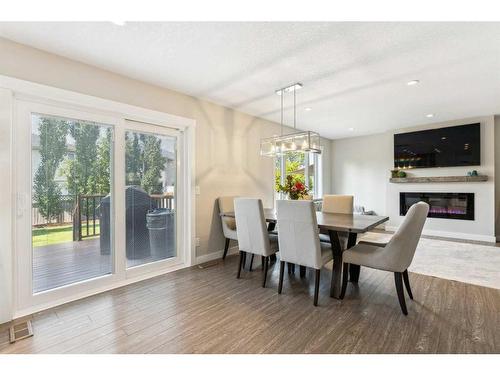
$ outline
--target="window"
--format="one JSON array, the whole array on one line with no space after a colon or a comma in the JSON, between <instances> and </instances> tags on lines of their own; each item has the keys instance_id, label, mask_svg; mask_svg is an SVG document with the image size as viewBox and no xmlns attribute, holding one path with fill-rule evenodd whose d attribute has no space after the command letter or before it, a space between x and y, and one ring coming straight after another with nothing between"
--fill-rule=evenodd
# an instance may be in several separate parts
<instances>
[{"instance_id":1,"label":"window","mask_svg":"<svg viewBox=\"0 0 500 375\"><path fill-rule=\"evenodd\" d=\"M287 176L291 175L295 181L299 181L305 184L309 191L309 194L315 199L322 197L321 164L321 155L315 153L289 152L275 158L275 192L279 183L283 184Z\"/></svg>"},{"instance_id":2,"label":"window","mask_svg":"<svg viewBox=\"0 0 500 375\"><path fill-rule=\"evenodd\" d=\"M125 131L125 138L125 164L126 249L127 267L132 267L177 256L176 243L176 196L175 192L177 156L176 149L176 138L167 135L130 131Z\"/></svg>"},{"instance_id":3,"label":"window","mask_svg":"<svg viewBox=\"0 0 500 375\"><path fill-rule=\"evenodd\" d=\"M112 239L113 221L109 214L112 203L112 143L113 129L109 125L93 122L33 113L31 117L31 150L32 222L33 292L36 293L112 273ZM104 223L101 218L107 218Z\"/></svg>"}]
</instances>

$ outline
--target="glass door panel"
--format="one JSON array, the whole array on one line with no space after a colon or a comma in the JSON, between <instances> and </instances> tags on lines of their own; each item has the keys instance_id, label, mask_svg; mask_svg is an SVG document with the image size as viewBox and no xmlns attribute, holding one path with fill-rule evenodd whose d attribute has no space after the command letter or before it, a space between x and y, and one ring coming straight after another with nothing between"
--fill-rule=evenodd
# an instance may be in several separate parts
<instances>
[{"instance_id":1,"label":"glass door panel","mask_svg":"<svg viewBox=\"0 0 500 375\"><path fill-rule=\"evenodd\" d=\"M32 202L31 213L33 270L32 287L33 293L41 292L112 273L112 232L113 222L111 213L112 201L111 187L112 176L113 130L110 125L33 113L31 117L31 188Z\"/></svg>"},{"instance_id":2,"label":"glass door panel","mask_svg":"<svg viewBox=\"0 0 500 375\"><path fill-rule=\"evenodd\" d=\"M162 134L145 133L134 131L125 131L125 202L126 224L126 254L127 268L176 257L177 253L176 225L177 219L176 195L177 153L176 137Z\"/></svg>"}]
</instances>

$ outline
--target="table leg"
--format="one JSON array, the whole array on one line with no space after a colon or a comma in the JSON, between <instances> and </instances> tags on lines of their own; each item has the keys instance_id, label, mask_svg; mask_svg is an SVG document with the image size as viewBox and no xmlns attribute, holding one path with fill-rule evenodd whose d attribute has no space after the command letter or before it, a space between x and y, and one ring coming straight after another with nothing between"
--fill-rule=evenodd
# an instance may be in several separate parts
<instances>
[{"instance_id":1,"label":"table leg","mask_svg":"<svg viewBox=\"0 0 500 375\"><path fill-rule=\"evenodd\" d=\"M301 265L300 268L300 275L301 279L303 277L305 277L306 273L306 267Z\"/></svg>"},{"instance_id":2,"label":"table leg","mask_svg":"<svg viewBox=\"0 0 500 375\"><path fill-rule=\"evenodd\" d=\"M270 222L269 221L267 229L269 233L270 232L274 231L275 227L276 227L276 223L274 222ZM270 258L270 264L275 263L277 259L276 254L271 254L269 260Z\"/></svg>"},{"instance_id":3,"label":"table leg","mask_svg":"<svg viewBox=\"0 0 500 375\"><path fill-rule=\"evenodd\" d=\"M349 269L350 282L358 282L359 278L360 270L360 266L358 265L350 264ZM347 248L348 249L356 245L357 237L357 233L354 233L350 232L348 237Z\"/></svg>"},{"instance_id":4,"label":"table leg","mask_svg":"<svg viewBox=\"0 0 500 375\"><path fill-rule=\"evenodd\" d=\"M331 243L333 255L333 264L331 284L330 292L330 296L334 298L340 298L341 290L342 270L343 266L342 257L342 249L338 235L337 231L329 230L330 241Z\"/></svg>"}]
</instances>

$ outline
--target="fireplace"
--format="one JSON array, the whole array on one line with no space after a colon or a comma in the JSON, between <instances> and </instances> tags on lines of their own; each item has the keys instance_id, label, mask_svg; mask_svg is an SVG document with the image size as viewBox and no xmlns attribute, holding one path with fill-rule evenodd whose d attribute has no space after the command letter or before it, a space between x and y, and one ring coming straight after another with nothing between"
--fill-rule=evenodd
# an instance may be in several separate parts
<instances>
[{"instance_id":1,"label":"fireplace","mask_svg":"<svg viewBox=\"0 0 500 375\"><path fill-rule=\"evenodd\" d=\"M465 220L474 220L474 193L466 193L412 192L400 192L400 215L404 216L412 205L420 201L424 201L430 205L428 217Z\"/></svg>"}]
</instances>

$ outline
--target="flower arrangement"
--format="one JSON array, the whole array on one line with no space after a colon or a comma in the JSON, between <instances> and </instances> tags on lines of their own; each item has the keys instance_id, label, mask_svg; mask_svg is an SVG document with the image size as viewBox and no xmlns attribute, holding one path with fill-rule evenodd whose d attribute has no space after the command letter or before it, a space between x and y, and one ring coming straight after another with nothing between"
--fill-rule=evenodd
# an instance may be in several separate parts
<instances>
[{"instance_id":1,"label":"flower arrangement","mask_svg":"<svg viewBox=\"0 0 500 375\"><path fill-rule=\"evenodd\" d=\"M300 180L296 179L291 175L288 175L284 185L278 184L277 189L278 192L282 192L288 194L289 198L293 200L297 200L302 199L308 196L309 192L305 185Z\"/></svg>"}]
</instances>

